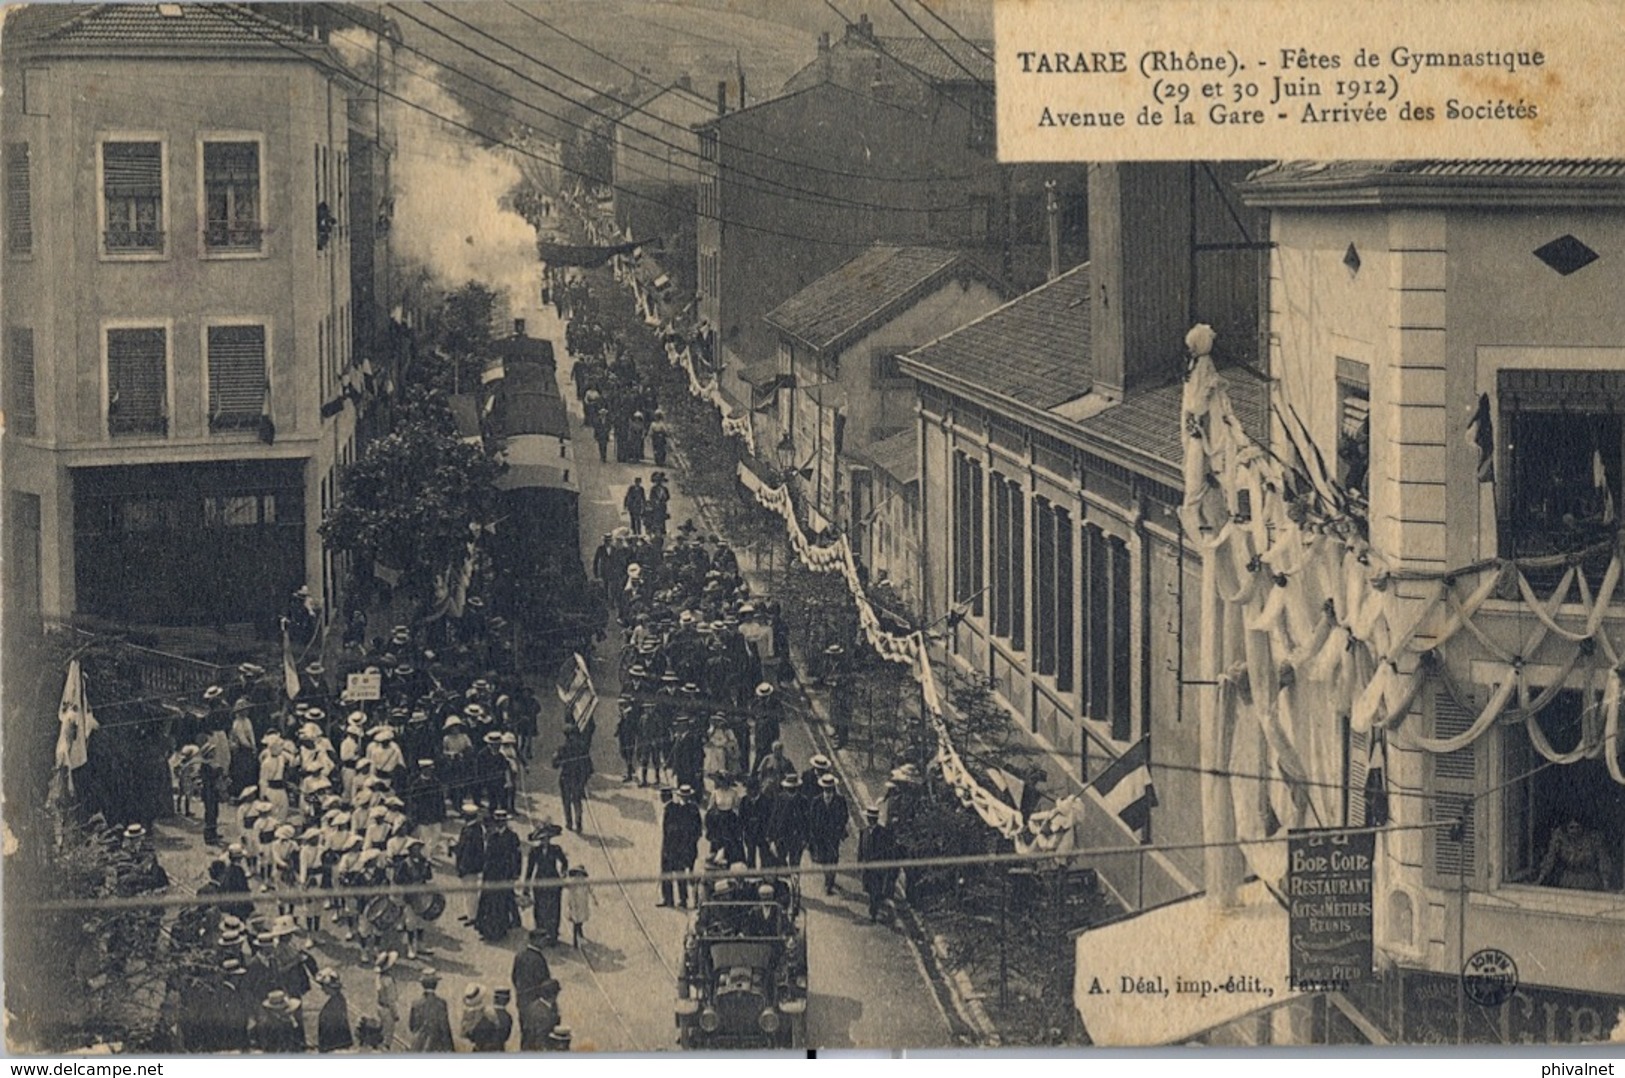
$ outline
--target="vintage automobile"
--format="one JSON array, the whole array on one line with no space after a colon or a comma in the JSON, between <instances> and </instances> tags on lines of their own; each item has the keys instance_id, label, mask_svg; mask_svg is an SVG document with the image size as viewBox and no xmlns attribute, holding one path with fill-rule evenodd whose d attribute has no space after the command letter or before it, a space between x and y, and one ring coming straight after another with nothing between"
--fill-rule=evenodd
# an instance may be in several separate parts
<instances>
[{"instance_id":1,"label":"vintage automobile","mask_svg":"<svg viewBox=\"0 0 1625 1078\"><path fill-rule=\"evenodd\" d=\"M808 993L807 956L799 895L791 882L747 877L719 880L709 894L702 894L687 935L675 1009L679 1046L686 1049L743 1048L747 1049L798 1048L805 1046Z\"/></svg>"}]
</instances>

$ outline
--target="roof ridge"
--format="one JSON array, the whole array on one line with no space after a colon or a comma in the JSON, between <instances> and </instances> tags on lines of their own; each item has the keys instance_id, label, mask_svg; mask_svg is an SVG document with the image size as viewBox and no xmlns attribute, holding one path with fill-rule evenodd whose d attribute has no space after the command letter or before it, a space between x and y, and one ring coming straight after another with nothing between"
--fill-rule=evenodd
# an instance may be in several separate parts
<instances>
[{"instance_id":1,"label":"roof ridge","mask_svg":"<svg viewBox=\"0 0 1625 1078\"><path fill-rule=\"evenodd\" d=\"M53 40L68 30L78 26L111 5L107 3L93 3L85 6L85 8L50 29L39 40Z\"/></svg>"}]
</instances>

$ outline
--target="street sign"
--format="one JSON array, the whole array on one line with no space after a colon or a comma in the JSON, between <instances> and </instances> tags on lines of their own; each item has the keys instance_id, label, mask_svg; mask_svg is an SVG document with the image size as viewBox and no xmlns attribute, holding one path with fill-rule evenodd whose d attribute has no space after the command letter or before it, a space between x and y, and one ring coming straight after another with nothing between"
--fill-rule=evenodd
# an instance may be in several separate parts
<instances>
[{"instance_id":1,"label":"street sign","mask_svg":"<svg viewBox=\"0 0 1625 1078\"><path fill-rule=\"evenodd\" d=\"M381 699L381 689L382 675L378 673L350 673L347 678L345 694L350 701L375 701Z\"/></svg>"},{"instance_id":2,"label":"street sign","mask_svg":"<svg viewBox=\"0 0 1625 1078\"><path fill-rule=\"evenodd\" d=\"M1289 836L1287 889L1289 902L1290 976L1292 986L1301 990L1337 990L1371 979L1373 971L1373 877L1375 834L1370 832L1351 834L1336 830L1295 831Z\"/></svg>"}]
</instances>

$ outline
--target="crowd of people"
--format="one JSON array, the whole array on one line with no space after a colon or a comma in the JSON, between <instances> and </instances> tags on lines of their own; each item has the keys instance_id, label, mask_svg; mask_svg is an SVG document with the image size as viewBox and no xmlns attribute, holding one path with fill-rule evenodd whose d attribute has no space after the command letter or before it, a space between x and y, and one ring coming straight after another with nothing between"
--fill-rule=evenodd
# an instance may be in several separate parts
<instances>
[{"instance_id":1,"label":"crowd of people","mask_svg":"<svg viewBox=\"0 0 1625 1078\"><path fill-rule=\"evenodd\" d=\"M348 634L343 666L330 677L320 660L305 664L293 696L261 667L244 663L227 684L210 686L175 722L174 787L177 813L190 815L194 797L201 803L204 842L215 851L199 894L214 900L182 911L171 931L187 957L166 1004L168 1030L179 1050L335 1051L356 1048L395 1050L398 1015L395 963L432 957L431 932L452 933L455 920L492 943L525 926L516 888L532 892L532 945L544 949L560 940L559 908L574 904L566 888L569 860L553 841L564 830L545 818L522 839L514 829L521 780L533 764L542 707L501 644L501 628L471 596L462 618L395 626L387 636L358 640ZM494 1050L511 1039L506 996L516 994L521 1030L538 1049L557 1047L557 981L544 1015L526 1017L549 994L536 984L491 990L470 985L458 1031L470 1050ZM439 975L423 971L424 998L412 1006L406 1041L414 1050L449 1051L459 1046L434 990ZM375 992L354 1023L337 972L319 966L312 953L345 954L354 947L356 964L373 971ZM449 857L459 880L472 886L449 918L445 896L433 890L436 853ZM554 765L590 760L591 724L568 728ZM300 1016L313 989L326 1001L311 1031ZM400 886L390 894L346 892ZM139 850L138 825L124 839Z\"/></svg>"}]
</instances>

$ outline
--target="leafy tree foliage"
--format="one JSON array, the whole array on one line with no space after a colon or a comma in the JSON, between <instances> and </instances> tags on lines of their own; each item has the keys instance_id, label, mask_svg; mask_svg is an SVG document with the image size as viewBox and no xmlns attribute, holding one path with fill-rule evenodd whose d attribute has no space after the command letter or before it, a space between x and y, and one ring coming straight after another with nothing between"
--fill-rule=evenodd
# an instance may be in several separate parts
<instances>
[{"instance_id":1,"label":"leafy tree foliage","mask_svg":"<svg viewBox=\"0 0 1625 1078\"><path fill-rule=\"evenodd\" d=\"M467 544L474 536L470 526L492 522L498 513L495 481L505 466L490 457L481 446L461 440L443 396L432 392L408 395L397 429L371 443L362 457L341 474L339 499L322 526L323 537L334 549L401 570L403 586L419 595L428 595L437 575L462 565Z\"/></svg>"}]
</instances>

